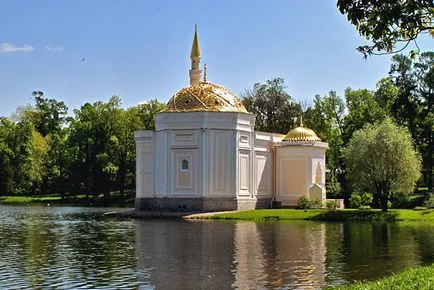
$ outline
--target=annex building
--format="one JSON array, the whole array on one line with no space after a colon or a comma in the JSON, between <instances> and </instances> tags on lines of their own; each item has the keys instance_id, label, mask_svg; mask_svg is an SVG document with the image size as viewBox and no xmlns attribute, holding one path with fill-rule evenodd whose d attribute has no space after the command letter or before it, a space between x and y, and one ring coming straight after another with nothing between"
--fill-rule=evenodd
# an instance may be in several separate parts
<instances>
[{"instance_id":1,"label":"annex building","mask_svg":"<svg viewBox=\"0 0 434 290\"><path fill-rule=\"evenodd\" d=\"M315 133L301 124L286 135L254 131L255 116L247 111L239 99L225 87L212 83L206 79L206 66L203 78L200 67L201 53L196 29L194 36L191 54L190 85L178 91L169 101L165 110L155 115L155 131L136 131L135 135L137 159L136 176L136 195L135 206L137 210L202 211L213 211L295 206L301 196L325 201L325 152L328 147L327 143L322 142Z\"/></svg>"}]
</instances>

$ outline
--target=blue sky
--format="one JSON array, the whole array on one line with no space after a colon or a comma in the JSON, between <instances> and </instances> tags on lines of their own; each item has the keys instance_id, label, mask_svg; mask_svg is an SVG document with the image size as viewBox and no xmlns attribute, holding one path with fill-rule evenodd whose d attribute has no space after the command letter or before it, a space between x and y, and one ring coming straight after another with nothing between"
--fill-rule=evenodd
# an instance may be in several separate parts
<instances>
[{"instance_id":1,"label":"blue sky","mask_svg":"<svg viewBox=\"0 0 434 290\"><path fill-rule=\"evenodd\" d=\"M356 50L357 46L366 42L336 9L336 1L311 0L233 1L133 1L108 1L0 0L0 108L0 116L11 115L19 105L32 103L31 92L40 89L48 97L65 102L71 111L88 102L107 99L114 94L120 96L124 107L133 106L141 102L154 98L165 102L177 91L188 84L189 58L195 23L199 24L199 38L202 54L202 64L207 63L209 80L222 85L239 94L257 83L275 77L284 77L288 92L296 101L309 102L317 94L323 95L334 89L342 96L346 87L374 89L377 81L388 73L391 56L372 57L365 61ZM423 51L433 49L433 42L429 39L421 39L419 43Z\"/></svg>"}]
</instances>

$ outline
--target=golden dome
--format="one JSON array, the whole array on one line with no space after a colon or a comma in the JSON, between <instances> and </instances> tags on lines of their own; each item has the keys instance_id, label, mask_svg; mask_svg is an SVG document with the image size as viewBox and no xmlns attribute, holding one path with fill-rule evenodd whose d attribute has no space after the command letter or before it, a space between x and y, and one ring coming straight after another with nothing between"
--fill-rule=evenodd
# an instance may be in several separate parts
<instances>
[{"instance_id":1,"label":"golden dome","mask_svg":"<svg viewBox=\"0 0 434 290\"><path fill-rule=\"evenodd\" d=\"M283 140L284 141L299 141L310 142L321 141L321 140L316 134L313 130L304 127L301 123L300 126L288 132L288 133Z\"/></svg>"},{"instance_id":2,"label":"golden dome","mask_svg":"<svg viewBox=\"0 0 434 290\"><path fill-rule=\"evenodd\" d=\"M247 111L239 99L231 92L222 86L207 82L200 82L199 84L191 85L178 91L169 101L163 112L190 112L197 111L220 112L233 112L248 113Z\"/></svg>"}]
</instances>

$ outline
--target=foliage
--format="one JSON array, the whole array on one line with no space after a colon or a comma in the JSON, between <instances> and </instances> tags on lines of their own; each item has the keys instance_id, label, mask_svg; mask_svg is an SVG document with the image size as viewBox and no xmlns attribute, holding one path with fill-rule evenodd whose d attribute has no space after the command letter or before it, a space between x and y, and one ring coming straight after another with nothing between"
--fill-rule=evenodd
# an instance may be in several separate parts
<instances>
[{"instance_id":1,"label":"foliage","mask_svg":"<svg viewBox=\"0 0 434 290\"><path fill-rule=\"evenodd\" d=\"M421 54L417 60L413 60L403 55L396 55L391 59L393 60L389 74L390 78L397 90L396 96L390 99L390 114L396 121L399 125L406 126L409 130L416 144L418 150L421 154L423 167L422 174L429 191L432 191L433 186L434 140L434 52L426 52Z\"/></svg>"},{"instance_id":2,"label":"foliage","mask_svg":"<svg viewBox=\"0 0 434 290\"><path fill-rule=\"evenodd\" d=\"M342 189L341 185L337 179L336 174L333 174L329 183L328 181L326 184L326 191L328 196L337 196L341 194L342 190Z\"/></svg>"},{"instance_id":3,"label":"foliage","mask_svg":"<svg viewBox=\"0 0 434 290\"><path fill-rule=\"evenodd\" d=\"M362 206L366 206L371 204L373 200L373 195L367 192L361 193L353 192L349 200L350 202L350 206L353 208L359 208Z\"/></svg>"},{"instance_id":4,"label":"foliage","mask_svg":"<svg viewBox=\"0 0 434 290\"><path fill-rule=\"evenodd\" d=\"M42 92L37 91L33 93L36 105L21 106L11 119L0 118L0 195L45 194L51 194L58 193L64 198L82 193L97 196L101 193L105 194L107 199L110 191L119 191L121 196L128 189L135 188L135 142L133 136L134 131L144 128L151 128L153 124L153 114L161 110L165 106L155 100L148 103L126 109L121 108L120 98L113 97L107 102L98 101L93 104L88 103L74 111L74 117L66 117L67 109L63 102L52 99L44 98Z\"/></svg>"},{"instance_id":5,"label":"foliage","mask_svg":"<svg viewBox=\"0 0 434 290\"><path fill-rule=\"evenodd\" d=\"M351 88L347 88L345 92L345 96L346 106L348 110L348 114L344 118L344 125L342 137L345 146L349 141L353 133L358 130L363 128L367 124L374 124L383 120L386 116L386 112L380 105L375 98L375 93L366 89L356 90L352 90Z\"/></svg>"},{"instance_id":6,"label":"foliage","mask_svg":"<svg viewBox=\"0 0 434 290\"><path fill-rule=\"evenodd\" d=\"M371 0L360 1L356 0L337 0L337 6L339 11L347 16L348 21L354 25L361 35L367 39L373 41L372 45L359 46L357 50L363 53L365 57L371 54L393 53L404 49L421 34L433 34L434 27L433 23L434 13L434 4L432 0L409 0L401 1L387 0L385 1ZM401 47L396 50L396 44L401 44Z\"/></svg>"},{"instance_id":7,"label":"foliage","mask_svg":"<svg viewBox=\"0 0 434 290\"><path fill-rule=\"evenodd\" d=\"M285 90L284 80L281 78L275 78L273 79L267 80L265 84L257 83L254 86L252 90L247 90L242 99L242 101L247 110L256 115L255 129L259 131L278 133L285 134L297 125L296 122L301 117L302 111L300 104L293 103L289 94Z\"/></svg>"},{"instance_id":8,"label":"foliage","mask_svg":"<svg viewBox=\"0 0 434 290\"><path fill-rule=\"evenodd\" d=\"M325 208L328 210L335 211L337 209L338 205L337 201L335 200L327 200L325 204Z\"/></svg>"},{"instance_id":9,"label":"foliage","mask_svg":"<svg viewBox=\"0 0 434 290\"><path fill-rule=\"evenodd\" d=\"M390 276L373 282L359 281L352 284L334 288L340 290L385 290L394 289L411 290L415 289L426 290L434 288L434 265L423 267L410 269L401 273Z\"/></svg>"},{"instance_id":10,"label":"foliage","mask_svg":"<svg viewBox=\"0 0 434 290\"><path fill-rule=\"evenodd\" d=\"M141 126L143 130L151 130L155 129L154 119L154 115L159 112L165 108L165 104L164 103L160 103L157 99L153 99L148 102L147 102L140 104L136 107L137 113L138 116L142 124L142 126Z\"/></svg>"},{"instance_id":11,"label":"foliage","mask_svg":"<svg viewBox=\"0 0 434 290\"><path fill-rule=\"evenodd\" d=\"M348 168L349 177L357 189L376 192L380 200L383 211L387 211L389 199L391 192L404 194L412 192L416 182L420 176L420 158L414 150L412 146L412 141L408 131L401 127L396 126L388 117L380 125L368 125L363 129L356 132L351 139L348 146L345 151L345 156Z\"/></svg>"},{"instance_id":12,"label":"foliage","mask_svg":"<svg viewBox=\"0 0 434 290\"><path fill-rule=\"evenodd\" d=\"M410 196L398 196L392 203L392 207L395 208L412 208L412 198L411 200Z\"/></svg>"},{"instance_id":13,"label":"foliage","mask_svg":"<svg viewBox=\"0 0 434 290\"><path fill-rule=\"evenodd\" d=\"M297 204L297 208L302 209L308 209L312 207L312 204L310 200L305 196L301 196L298 201Z\"/></svg>"},{"instance_id":14,"label":"foliage","mask_svg":"<svg viewBox=\"0 0 434 290\"><path fill-rule=\"evenodd\" d=\"M310 201L311 205L311 208L318 209L322 208L323 207L323 203L321 199L316 198L316 199Z\"/></svg>"},{"instance_id":15,"label":"foliage","mask_svg":"<svg viewBox=\"0 0 434 290\"><path fill-rule=\"evenodd\" d=\"M427 209L427 207L423 206L417 206L412 210L417 211L426 211Z\"/></svg>"},{"instance_id":16,"label":"foliage","mask_svg":"<svg viewBox=\"0 0 434 290\"><path fill-rule=\"evenodd\" d=\"M371 210L371 207L368 205L361 205L363 206L359 206L358 209L359 210Z\"/></svg>"},{"instance_id":17,"label":"foliage","mask_svg":"<svg viewBox=\"0 0 434 290\"><path fill-rule=\"evenodd\" d=\"M428 194L425 199L423 203L424 207L430 208L434 208L434 194L430 193L432 194Z\"/></svg>"}]
</instances>

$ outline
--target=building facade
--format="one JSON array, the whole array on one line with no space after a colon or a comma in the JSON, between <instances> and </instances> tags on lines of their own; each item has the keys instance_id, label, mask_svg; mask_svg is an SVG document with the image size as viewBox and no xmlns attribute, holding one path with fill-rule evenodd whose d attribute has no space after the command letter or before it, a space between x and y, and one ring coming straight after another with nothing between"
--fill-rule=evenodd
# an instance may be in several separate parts
<instances>
[{"instance_id":1,"label":"building facade","mask_svg":"<svg viewBox=\"0 0 434 290\"><path fill-rule=\"evenodd\" d=\"M212 211L266 208L273 206L295 206L300 197L325 200L325 153L328 143L321 142L314 132L301 124L286 135L254 131L255 116L247 111L241 102L235 95L225 88L207 81L205 68L203 80L200 65L201 53L196 29L194 36L191 55L190 85L177 92L169 101L165 110L155 115L155 131L139 131L135 133L137 159L136 176L136 210L199 211Z\"/></svg>"}]
</instances>

